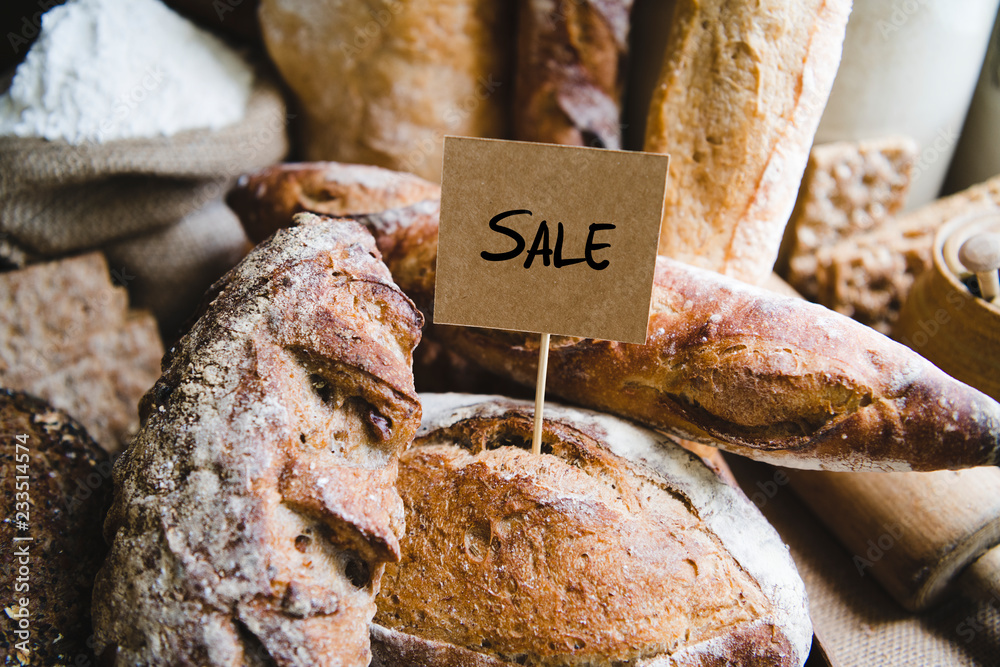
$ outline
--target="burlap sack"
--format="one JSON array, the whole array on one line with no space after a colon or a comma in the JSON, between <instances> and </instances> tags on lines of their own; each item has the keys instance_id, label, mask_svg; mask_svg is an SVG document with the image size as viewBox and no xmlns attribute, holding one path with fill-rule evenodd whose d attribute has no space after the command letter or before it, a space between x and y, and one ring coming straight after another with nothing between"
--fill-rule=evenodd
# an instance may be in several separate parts
<instances>
[{"instance_id":1,"label":"burlap sack","mask_svg":"<svg viewBox=\"0 0 1000 667\"><path fill-rule=\"evenodd\" d=\"M163 228L205 207L211 200L220 200L235 176L279 161L287 152L286 126L288 119L282 97L274 85L259 77L242 122L217 130L197 130L164 137L71 145L65 142L32 138L0 137L0 237L8 246L18 248L35 257L53 257L100 246ZM141 104L131 112L141 113Z\"/></svg>"},{"instance_id":2,"label":"burlap sack","mask_svg":"<svg viewBox=\"0 0 1000 667\"><path fill-rule=\"evenodd\" d=\"M774 490L760 509L787 543L807 590L813 624L834 667L995 667L1000 664L1000 599L988 597L977 601L956 596L925 612L915 613L907 611L885 592L870 574L859 572L852 556L804 506L788 485L776 484L773 467L728 455L727 460L744 490L753 497L769 482Z\"/></svg>"},{"instance_id":3,"label":"burlap sack","mask_svg":"<svg viewBox=\"0 0 1000 667\"><path fill-rule=\"evenodd\" d=\"M176 224L156 230L146 235L115 243L104 248L113 279L129 288L132 307L148 309L155 315L167 343L191 315L212 283L240 261L251 247L239 220L222 201L214 200L205 207L183 218Z\"/></svg>"}]
</instances>

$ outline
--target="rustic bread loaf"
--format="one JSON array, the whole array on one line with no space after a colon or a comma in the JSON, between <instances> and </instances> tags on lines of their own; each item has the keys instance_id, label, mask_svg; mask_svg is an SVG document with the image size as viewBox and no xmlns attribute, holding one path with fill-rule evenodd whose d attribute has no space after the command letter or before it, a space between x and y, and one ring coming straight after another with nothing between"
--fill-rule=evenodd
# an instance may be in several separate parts
<instances>
[{"instance_id":1,"label":"rustic bread loaf","mask_svg":"<svg viewBox=\"0 0 1000 667\"><path fill-rule=\"evenodd\" d=\"M626 72L624 63L628 48L629 14L634 0L521 0L518 4L518 32L515 101L513 109L514 139L528 141L618 149L622 147L621 116L621 99Z\"/></svg>"},{"instance_id":2,"label":"rustic bread loaf","mask_svg":"<svg viewBox=\"0 0 1000 667\"><path fill-rule=\"evenodd\" d=\"M756 283L767 277L776 258L785 225L792 210L812 140L836 74L851 0L731 2L724 0L679 0L671 24L664 63L647 120L645 150L672 155L659 250L661 254Z\"/></svg>"},{"instance_id":3,"label":"rustic bread loaf","mask_svg":"<svg viewBox=\"0 0 1000 667\"><path fill-rule=\"evenodd\" d=\"M163 350L155 320L145 311L129 310L126 289L112 284L107 263L99 252L73 258L30 266L22 270L0 274L0 386L30 392L75 416L104 449L112 453L127 445L139 427L135 404L155 381ZM116 271L119 281L124 282L126 274Z\"/></svg>"},{"instance_id":4,"label":"rustic bread loaf","mask_svg":"<svg viewBox=\"0 0 1000 667\"><path fill-rule=\"evenodd\" d=\"M803 296L815 301L818 295L817 270L817 251L839 241L880 227L901 210L906 201L918 148L915 142L907 137L886 137L858 142L836 142L818 145L812 148L795 207L786 229L783 253L778 269Z\"/></svg>"},{"instance_id":5,"label":"rustic bread loaf","mask_svg":"<svg viewBox=\"0 0 1000 667\"><path fill-rule=\"evenodd\" d=\"M250 239L257 244L276 231L289 225L293 215L302 212L338 217L371 213L404 207L427 199L440 199L440 186L410 174L364 165L351 165L334 162L290 163L275 165L241 176L227 196L227 203L239 217Z\"/></svg>"},{"instance_id":6,"label":"rustic bread loaf","mask_svg":"<svg viewBox=\"0 0 1000 667\"><path fill-rule=\"evenodd\" d=\"M401 456L398 487L406 508L407 530L399 563L387 566L372 634L375 665L396 667L446 665L716 665L802 665L808 653L811 635L804 590L784 544L748 499L667 438L606 415L547 404L542 456L529 452L534 410L531 403L502 398L453 394L421 394L425 415L414 446Z\"/></svg>"},{"instance_id":7,"label":"rustic bread loaf","mask_svg":"<svg viewBox=\"0 0 1000 667\"><path fill-rule=\"evenodd\" d=\"M101 524L111 500L111 463L107 454L92 440L80 424L65 413L28 394L0 388L0 422L4 445L0 450L0 504L4 519L0 524L0 593L5 611L0 634L0 653L5 659L4 665L75 665L94 664L91 636L91 594L94 578L107 550L101 536ZM21 619L28 621L22 630Z\"/></svg>"},{"instance_id":8,"label":"rustic bread loaf","mask_svg":"<svg viewBox=\"0 0 1000 667\"><path fill-rule=\"evenodd\" d=\"M412 385L411 352L420 337L421 315L393 283L368 232L355 222L326 220L275 234L226 276L202 316L164 359L164 374L141 402L141 431L115 467L115 499L104 529L112 548L95 584L94 618L97 652L114 664L283 665L368 665L368 628L384 563L398 558L404 514L395 486L397 453L408 445L419 423L420 406Z\"/></svg>"},{"instance_id":9,"label":"rustic bread loaf","mask_svg":"<svg viewBox=\"0 0 1000 667\"><path fill-rule=\"evenodd\" d=\"M916 353L865 326L818 306L661 257L657 264L647 344L639 345L559 337L552 338L548 366L547 391L576 403L619 414L688 439L711 444L748 457L790 467L838 470L930 470L996 464L1000 459L1000 403L950 377ZM486 368L530 385L535 382L538 348L538 335L454 327L439 327L438 338Z\"/></svg>"},{"instance_id":10,"label":"rustic bread loaf","mask_svg":"<svg viewBox=\"0 0 1000 667\"><path fill-rule=\"evenodd\" d=\"M444 134L489 137L505 137L510 83L513 3L484 0L334 0L317 4L286 0L262 0L259 13L264 41L272 59L304 109L302 148L307 160L328 159L379 165L411 172L434 181L440 180Z\"/></svg>"},{"instance_id":11,"label":"rustic bread loaf","mask_svg":"<svg viewBox=\"0 0 1000 667\"><path fill-rule=\"evenodd\" d=\"M636 345L555 337L549 357L548 391L580 404L619 414L683 437L755 458L794 467L852 470L927 470L985 465L996 461L1000 424L1000 405L979 392L951 378L912 351L859 324L826 309L661 257L654 281L648 344ZM425 313L432 312L437 236L438 201L429 200L404 208L361 216L369 228L374 229L394 279ZM537 336L517 333L435 326L431 331L438 341L495 374L534 386L537 360Z\"/></svg>"}]
</instances>

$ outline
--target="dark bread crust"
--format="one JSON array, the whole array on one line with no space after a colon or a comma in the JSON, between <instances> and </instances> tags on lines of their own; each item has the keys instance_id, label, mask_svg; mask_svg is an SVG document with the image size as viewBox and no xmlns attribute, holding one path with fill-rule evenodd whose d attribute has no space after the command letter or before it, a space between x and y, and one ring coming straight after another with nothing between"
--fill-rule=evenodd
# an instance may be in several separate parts
<instances>
[{"instance_id":1,"label":"dark bread crust","mask_svg":"<svg viewBox=\"0 0 1000 667\"><path fill-rule=\"evenodd\" d=\"M519 4L519 28L514 117L514 138L520 140L617 149L621 148L621 97L625 73L624 61L628 50L629 15L634 0L521 0Z\"/></svg>"},{"instance_id":2,"label":"dark bread crust","mask_svg":"<svg viewBox=\"0 0 1000 667\"><path fill-rule=\"evenodd\" d=\"M94 664L91 636L91 594L94 578L108 549L101 538L101 524L111 500L111 459L73 418L42 400L24 393L0 388L0 421L3 446L0 450L0 495L4 520L0 524L0 592L6 609L0 641L8 664ZM29 599L30 653L16 650L18 621L11 618L21 598ZM23 500L16 493L27 493L30 498L28 531L17 530L15 503ZM16 584L22 562L21 547L27 547L29 576L21 582L30 588L18 590ZM26 435L26 451L15 447L17 435ZM14 542L15 537L31 538L30 542ZM27 463L21 457L27 452ZM17 485L26 481L27 487Z\"/></svg>"},{"instance_id":3,"label":"dark bread crust","mask_svg":"<svg viewBox=\"0 0 1000 667\"><path fill-rule=\"evenodd\" d=\"M751 526L767 526L740 492L720 490L726 485L667 439L611 418L553 406L547 408L541 457L529 453L533 414L530 403L492 397L423 394L427 416L413 445L400 459L399 490L406 506L408 533L401 542L401 562L387 566L372 635L377 664L603 666L637 664L668 656L679 664L713 664L713 658L748 665L766 656L772 665L799 665L804 656L799 620L790 621L805 603L784 549L764 536L769 527L754 535L760 561L789 579L757 581L761 570L746 564L728 532L715 533L719 516ZM622 448L638 459L656 449L664 458L649 467L628 461L607 448ZM709 520L705 499L712 498L715 519Z\"/></svg>"},{"instance_id":4,"label":"dark bread crust","mask_svg":"<svg viewBox=\"0 0 1000 667\"><path fill-rule=\"evenodd\" d=\"M116 498L104 530L112 549L95 585L94 622L98 650L113 664L284 665L365 665L370 658L367 631L384 563L398 558L404 516L395 486L397 453L408 445L419 423L420 409L410 372L411 352L418 340L422 317L393 283L369 233L356 222L327 220L276 233L220 281L216 297L190 331L164 358L164 374L141 402L141 432L115 468Z\"/></svg>"}]
</instances>

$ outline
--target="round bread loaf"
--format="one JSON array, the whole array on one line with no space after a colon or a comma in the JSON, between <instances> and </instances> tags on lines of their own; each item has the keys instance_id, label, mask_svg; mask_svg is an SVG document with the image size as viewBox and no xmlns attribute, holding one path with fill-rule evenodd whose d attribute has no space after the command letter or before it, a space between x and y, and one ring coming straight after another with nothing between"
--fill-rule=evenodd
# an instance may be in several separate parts
<instances>
[{"instance_id":1,"label":"round bread loaf","mask_svg":"<svg viewBox=\"0 0 1000 667\"><path fill-rule=\"evenodd\" d=\"M6 657L6 664L71 665L94 664L91 635L90 600L94 579L107 550L101 534L101 526L111 498L111 464L107 453L96 444L78 422L42 400L21 392L0 389L0 421L3 439L0 449L0 497L3 520L0 524L0 592L5 610L0 650Z\"/></svg>"},{"instance_id":2,"label":"round bread loaf","mask_svg":"<svg viewBox=\"0 0 1000 667\"><path fill-rule=\"evenodd\" d=\"M400 458L398 489L406 507L407 534L401 542L401 560L386 567L372 631L374 666L541 665L547 666L678 665L802 665L808 654L812 635L803 584L781 539L742 492L724 482L703 463L668 438L613 417L585 410L546 405L542 455L529 452L534 408L526 401L459 394L422 394L423 421L413 446Z\"/></svg>"}]
</instances>

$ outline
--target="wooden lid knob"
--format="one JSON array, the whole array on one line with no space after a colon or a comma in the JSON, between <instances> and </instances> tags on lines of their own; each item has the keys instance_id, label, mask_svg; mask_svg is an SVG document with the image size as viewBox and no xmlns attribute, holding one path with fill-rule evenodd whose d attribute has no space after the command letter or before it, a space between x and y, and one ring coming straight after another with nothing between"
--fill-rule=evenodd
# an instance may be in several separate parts
<instances>
[{"instance_id":1,"label":"wooden lid knob","mask_svg":"<svg viewBox=\"0 0 1000 667\"><path fill-rule=\"evenodd\" d=\"M1000 270L1000 233L980 233L971 237L964 242L959 251L959 260L970 272L979 273Z\"/></svg>"}]
</instances>

